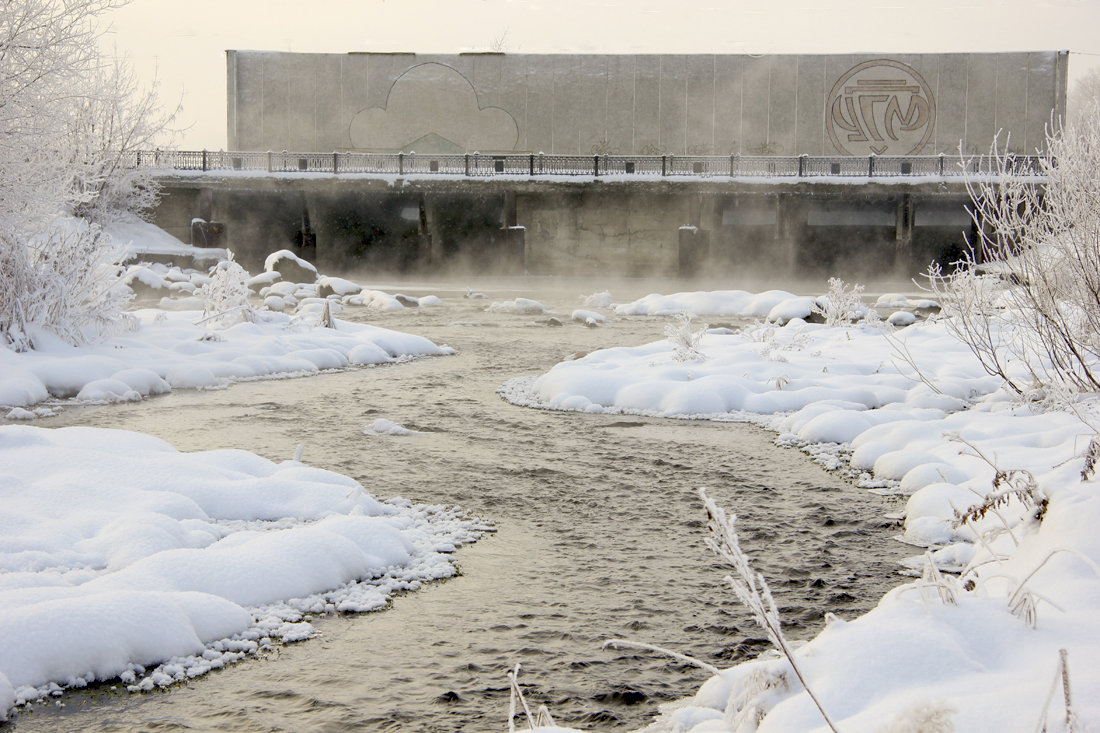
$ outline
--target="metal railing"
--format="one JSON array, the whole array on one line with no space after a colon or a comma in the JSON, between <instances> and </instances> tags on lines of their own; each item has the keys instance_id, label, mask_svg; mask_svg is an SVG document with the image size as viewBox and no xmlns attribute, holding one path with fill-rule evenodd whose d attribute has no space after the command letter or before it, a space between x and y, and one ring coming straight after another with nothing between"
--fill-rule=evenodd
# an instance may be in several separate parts
<instances>
[{"instance_id":1,"label":"metal railing","mask_svg":"<svg viewBox=\"0 0 1100 733\"><path fill-rule=\"evenodd\" d=\"M987 155L962 159L945 155L919 156L755 156L605 155L483 154L478 153L437 155L410 153L313 152L137 151L124 156L123 166L174 171L357 174L393 176L531 177L578 176L608 177L781 178L855 177L860 178L941 177L1000 174L997 159ZM1012 159L1011 174L1024 176L1040 176L1042 169L1040 156L1018 156Z\"/></svg>"}]
</instances>

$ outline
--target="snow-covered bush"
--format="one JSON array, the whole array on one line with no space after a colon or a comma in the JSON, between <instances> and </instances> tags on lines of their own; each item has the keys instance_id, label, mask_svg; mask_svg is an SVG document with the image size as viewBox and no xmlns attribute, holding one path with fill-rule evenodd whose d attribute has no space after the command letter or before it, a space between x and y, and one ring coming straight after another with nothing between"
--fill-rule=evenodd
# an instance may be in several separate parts
<instances>
[{"instance_id":1,"label":"snow-covered bush","mask_svg":"<svg viewBox=\"0 0 1100 733\"><path fill-rule=\"evenodd\" d=\"M824 318L826 324L830 326L843 325L859 319L865 314L867 309L863 306L861 298L864 288L861 284L848 285L841 278L831 277L828 282L829 286L828 293L814 300L811 310Z\"/></svg>"},{"instance_id":2,"label":"snow-covered bush","mask_svg":"<svg viewBox=\"0 0 1100 733\"><path fill-rule=\"evenodd\" d=\"M226 259L220 262L212 268L209 280L202 286L202 292L204 307L204 319L227 326L245 321L250 322L254 321L255 313L249 302L250 291L248 285L251 275L240 265L234 261L233 254L229 251Z\"/></svg>"},{"instance_id":3,"label":"snow-covered bush","mask_svg":"<svg viewBox=\"0 0 1100 733\"><path fill-rule=\"evenodd\" d=\"M115 210L148 206L156 192L150 181L124 170L125 159L163 128L168 120L157 116L154 92L134 96L137 90L124 65L104 58L99 46L103 31L97 16L123 3L118 0L20 0L0 7L0 165L0 345L22 349L34 346L28 334L36 328L46 329L75 344L94 337L122 321L120 306L125 298L114 290L120 269L113 267L110 240L94 225L111 219ZM73 225L73 215L86 218L92 225Z\"/></svg>"},{"instance_id":4,"label":"snow-covered bush","mask_svg":"<svg viewBox=\"0 0 1100 733\"><path fill-rule=\"evenodd\" d=\"M667 338L674 348L673 360L683 363L702 360L706 357L699 349L701 341L707 330L708 326L705 324L694 333L691 329L692 316L682 312L676 318L674 322L667 325L665 330Z\"/></svg>"},{"instance_id":5,"label":"snow-covered bush","mask_svg":"<svg viewBox=\"0 0 1100 733\"><path fill-rule=\"evenodd\" d=\"M32 237L0 229L0 316L0 344L21 351L34 346L31 332L35 327L46 328L70 343L77 344L97 339L123 327L129 322L121 308L133 295L120 278L121 268L109 238L97 225L81 220L68 219L53 222L45 231Z\"/></svg>"},{"instance_id":6,"label":"snow-covered bush","mask_svg":"<svg viewBox=\"0 0 1100 733\"><path fill-rule=\"evenodd\" d=\"M991 151L995 175L967 180L979 237L950 274L935 266L928 273L931 286L949 316L954 333L969 346L990 373L999 376L1021 396L1067 387L1080 392L1100 390L1100 176L1100 107L1094 107L1091 114L1082 116L1079 124L1047 132L1047 155L1040 158L1034 175L1027 175L1015 154L1001 151L995 139Z\"/></svg>"}]
</instances>

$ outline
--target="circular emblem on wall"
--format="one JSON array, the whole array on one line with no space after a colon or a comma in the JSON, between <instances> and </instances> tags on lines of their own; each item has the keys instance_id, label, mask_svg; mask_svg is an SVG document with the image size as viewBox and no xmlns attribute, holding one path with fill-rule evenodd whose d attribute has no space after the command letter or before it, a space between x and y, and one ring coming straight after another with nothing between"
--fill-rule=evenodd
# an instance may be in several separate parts
<instances>
[{"instance_id":1,"label":"circular emblem on wall","mask_svg":"<svg viewBox=\"0 0 1100 733\"><path fill-rule=\"evenodd\" d=\"M828 134L836 149L845 155L912 155L920 152L931 137L936 117L935 99L929 86L916 70L901 62L883 59L863 62L850 69L834 85L827 99L825 121Z\"/></svg>"}]
</instances>

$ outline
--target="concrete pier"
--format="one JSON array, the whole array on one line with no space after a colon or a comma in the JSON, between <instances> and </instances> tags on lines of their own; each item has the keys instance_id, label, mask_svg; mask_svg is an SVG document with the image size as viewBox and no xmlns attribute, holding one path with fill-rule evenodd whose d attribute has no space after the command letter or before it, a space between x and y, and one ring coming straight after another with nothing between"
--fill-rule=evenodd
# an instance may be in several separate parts
<instances>
[{"instance_id":1,"label":"concrete pier","mask_svg":"<svg viewBox=\"0 0 1100 733\"><path fill-rule=\"evenodd\" d=\"M971 227L965 189L960 181L927 179L869 181L857 184L823 179L791 181L645 180L601 179L582 181L426 178L390 179L364 177L180 174L164 178L164 197L155 214L156 224L190 243L194 217L221 224L221 245L231 248L240 260L255 268L275 249L292 249L327 270L362 269L391 272L445 272L467 267L471 272L570 276L604 272L609 274L683 276L777 270L793 275L916 276L934 259L948 265L958 254Z\"/></svg>"}]
</instances>

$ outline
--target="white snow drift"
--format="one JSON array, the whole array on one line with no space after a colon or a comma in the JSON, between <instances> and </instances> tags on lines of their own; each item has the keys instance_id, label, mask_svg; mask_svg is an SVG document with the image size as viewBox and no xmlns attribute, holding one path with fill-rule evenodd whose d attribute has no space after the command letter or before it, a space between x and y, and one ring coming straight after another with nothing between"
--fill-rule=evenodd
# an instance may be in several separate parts
<instances>
[{"instance_id":1,"label":"white snow drift","mask_svg":"<svg viewBox=\"0 0 1100 733\"><path fill-rule=\"evenodd\" d=\"M0 426L0 628L0 716L17 703L45 695L57 686L78 686L119 676L136 689L152 689L225 665L277 639L293 641L312 634L303 612L374 610L385 605L393 591L454 574L447 553L478 535L472 523L437 507L417 507L406 502L380 503L353 479L291 461L275 463L239 449L185 454L159 439L124 431L72 427L50 430L20 425Z\"/></svg>"},{"instance_id":2,"label":"white snow drift","mask_svg":"<svg viewBox=\"0 0 1100 733\"><path fill-rule=\"evenodd\" d=\"M862 486L905 499L905 540L928 551L906 563L924 579L889 592L873 611L855 620L837 620L795 653L814 690L841 731L916 730L1004 731L1065 724L1059 650L1067 653L1073 712L1079 725L1100 722L1100 671L1092 661L1100 652L1100 532L1100 498L1086 453L1093 454L1098 401L1079 399L1071 411L1042 408L1009 395L940 321L923 321L899 330L884 322L843 327L809 324L797 317L784 326L758 325L735 332L723 329L703 334L689 354L675 338L630 348L611 348L559 364L539 377L511 380L500 393L517 404L561 410L756 421L780 433L780 443L800 446L828 468L848 471ZM766 655L712 678L694 698L668 707L651 731L818 731L827 726L786 659ZM749 299L735 292L649 297L616 311L623 313L744 313ZM756 314L785 301L774 295L759 298ZM930 304L887 299L886 307L922 307ZM939 569L962 574L940 577Z\"/></svg>"}]
</instances>

